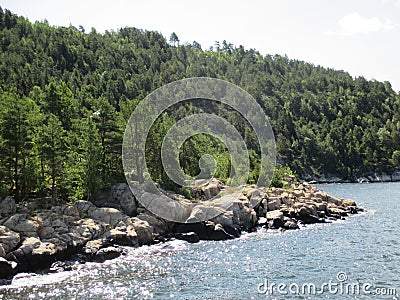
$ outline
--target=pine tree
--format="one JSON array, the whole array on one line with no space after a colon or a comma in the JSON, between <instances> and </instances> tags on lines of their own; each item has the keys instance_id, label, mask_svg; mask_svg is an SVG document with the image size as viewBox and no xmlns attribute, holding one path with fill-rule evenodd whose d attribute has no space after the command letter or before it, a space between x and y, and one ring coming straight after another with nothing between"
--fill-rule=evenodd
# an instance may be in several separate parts
<instances>
[{"instance_id":1,"label":"pine tree","mask_svg":"<svg viewBox=\"0 0 400 300\"><path fill-rule=\"evenodd\" d=\"M105 97L99 97L96 102L96 110L92 116L97 128L100 139L101 147L101 178L103 182L111 183L118 178L121 178L122 169L121 158L122 136L122 131L119 125L121 124L120 117L113 106L109 102Z\"/></svg>"},{"instance_id":2,"label":"pine tree","mask_svg":"<svg viewBox=\"0 0 400 300\"><path fill-rule=\"evenodd\" d=\"M29 169L29 160L32 156L31 150L34 148L33 138L34 132L34 128L36 124L35 119L39 114L39 110L34 101L26 97L22 98L14 92L9 93L0 93L0 107L2 108L0 112L0 128L1 144L2 150L0 156L0 162L2 173L6 175L5 181L8 184L10 193L14 195L17 201L26 196L28 190L26 181L29 177L27 173Z\"/></svg>"},{"instance_id":3,"label":"pine tree","mask_svg":"<svg viewBox=\"0 0 400 300\"><path fill-rule=\"evenodd\" d=\"M66 145L65 140L66 136L66 132L62 126L61 122L56 115L50 113L46 117L44 123L39 127L37 141L41 165L42 176L44 182L50 181L51 197L54 199L61 195L61 191L62 181L65 173L63 163L66 150Z\"/></svg>"},{"instance_id":4,"label":"pine tree","mask_svg":"<svg viewBox=\"0 0 400 300\"><path fill-rule=\"evenodd\" d=\"M84 148L83 157L83 167L84 171L83 186L88 200L92 198L95 192L99 190L107 184L101 180L101 159L102 147L101 143L99 139L99 133L93 118L90 117L83 121L84 129L83 150Z\"/></svg>"}]
</instances>

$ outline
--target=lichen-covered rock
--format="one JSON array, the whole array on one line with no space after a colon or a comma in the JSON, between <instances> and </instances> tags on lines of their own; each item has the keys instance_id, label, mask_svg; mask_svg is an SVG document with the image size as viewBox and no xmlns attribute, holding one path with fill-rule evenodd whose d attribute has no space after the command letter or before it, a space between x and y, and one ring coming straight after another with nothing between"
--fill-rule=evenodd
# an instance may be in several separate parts
<instances>
[{"instance_id":1,"label":"lichen-covered rock","mask_svg":"<svg viewBox=\"0 0 400 300\"><path fill-rule=\"evenodd\" d=\"M15 261L19 266L11 272L28 271L49 266L57 260L63 260L76 253L79 261L101 261L119 256L122 252L120 248L110 247L116 245L131 246L146 245L173 237L191 242L202 240L223 240L238 237L242 229L248 231L252 230L256 225L260 225L278 229L298 229L300 224L323 222L329 217L340 218L351 213L356 213L360 210L354 201L330 196L307 183L296 187L292 185L290 190L275 188L269 190L253 186L245 187L243 194L233 198L221 196L210 201L206 200L219 193L223 187L219 181L214 180L207 185L195 189L203 203L186 199L182 196L171 193L172 198L152 193L144 189L141 193L141 201L151 207L136 206L136 200L126 184L119 184L110 189L106 200L119 209L108 207L97 207L87 201L78 201L71 205L60 205L36 210L33 217L30 210L21 214L21 208L17 208L18 213L0 219L0 257L5 258L0 262L6 271L0 270L0 277L11 273L10 262ZM173 219L180 219L182 223L167 221L155 215L158 212L165 213ZM14 211L12 200L8 198L7 202L2 201L3 207L10 207L4 211ZM131 218L125 214L138 215Z\"/></svg>"},{"instance_id":2,"label":"lichen-covered rock","mask_svg":"<svg viewBox=\"0 0 400 300\"><path fill-rule=\"evenodd\" d=\"M42 256L46 255L49 256L53 255L57 252L57 248L56 247L53 243L47 242L41 242L38 247L34 248L32 251L32 255Z\"/></svg>"},{"instance_id":3,"label":"lichen-covered rock","mask_svg":"<svg viewBox=\"0 0 400 300\"><path fill-rule=\"evenodd\" d=\"M87 242L85 246L81 251L87 255L91 256L95 254L97 252L103 247L107 245L108 245L107 241L103 239L95 239L97 240L92 240Z\"/></svg>"}]
</instances>

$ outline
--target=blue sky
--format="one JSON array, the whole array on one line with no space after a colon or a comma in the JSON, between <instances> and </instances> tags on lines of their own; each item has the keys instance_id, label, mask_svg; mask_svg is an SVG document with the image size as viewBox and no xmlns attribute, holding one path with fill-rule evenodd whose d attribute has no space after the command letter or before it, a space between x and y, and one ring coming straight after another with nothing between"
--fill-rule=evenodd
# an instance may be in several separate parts
<instances>
[{"instance_id":1,"label":"blue sky","mask_svg":"<svg viewBox=\"0 0 400 300\"><path fill-rule=\"evenodd\" d=\"M25 0L0 0L0 6L9 9L18 14L27 17L32 21L47 19L51 25L82 25L88 32L93 27L101 32L128 26L158 31L168 38L175 31L182 43L197 41L206 49L217 41L226 40L235 45L243 45L246 49L255 48L263 54L287 54L290 58L304 60L313 64L347 71L354 76L363 76L367 78L390 82L396 92L400 92L400 0L270 0L228 1L212 0L192 1L174 0L162 1L148 0L144 1L106 0L89 1L77 0L62 1L46 0L31 1Z\"/></svg>"}]
</instances>

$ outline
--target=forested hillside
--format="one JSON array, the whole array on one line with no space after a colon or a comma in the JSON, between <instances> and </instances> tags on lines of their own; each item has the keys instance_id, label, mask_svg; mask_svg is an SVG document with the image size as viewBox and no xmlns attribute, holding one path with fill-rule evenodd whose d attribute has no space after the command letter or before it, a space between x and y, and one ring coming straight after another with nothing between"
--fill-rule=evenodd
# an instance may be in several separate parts
<instances>
[{"instance_id":1,"label":"forested hillside","mask_svg":"<svg viewBox=\"0 0 400 300\"><path fill-rule=\"evenodd\" d=\"M33 23L6 10L0 9L0 194L12 193L18 199L31 195L59 197L71 199L90 198L96 190L124 180L121 162L121 147L123 131L127 120L137 103L153 90L167 83L184 78L200 76L220 78L238 85L253 95L268 115L276 137L279 163L288 166L300 176L329 174L351 179L373 172L391 172L400 167L400 96L393 91L389 82L368 81L362 77L352 78L348 73L324 68L278 55L263 55L253 49L248 50L242 46L236 47L224 41L205 51L197 42L182 45L174 33L169 41L159 33L130 28L125 28L100 34L94 29L55 27L45 22ZM196 172L197 160L201 152L211 152L218 156L218 175L223 178L229 168L229 160L224 147L210 137L199 136L188 141L184 148L194 151L183 158L182 164L188 172ZM211 109L201 103L162 115L157 124L148 147L149 159L157 160L159 154L156 150L164 132L178 119L190 111ZM257 149L252 132L243 121L236 121L238 116L224 108L223 113L240 131L251 149L253 173L250 182L257 176ZM166 182L162 170L156 164L152 176L160 182Z\"/></svg>"}]
</instances>

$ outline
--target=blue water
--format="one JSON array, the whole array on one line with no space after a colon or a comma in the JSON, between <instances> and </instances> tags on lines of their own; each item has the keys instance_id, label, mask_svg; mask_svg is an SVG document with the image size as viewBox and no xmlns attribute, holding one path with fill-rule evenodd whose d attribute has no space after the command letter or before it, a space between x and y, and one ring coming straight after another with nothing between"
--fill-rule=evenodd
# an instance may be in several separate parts
<instances>
[{"instance_id":1,"label":"blue water","mask_svg":"<svg viewBox=\"0 0 400 300\"><path fill-rule=\"evenodd\" d=\"M364 207L368 212L330 224L312 225L300 230L281 232L267 232L262 229L255 233L247 234L236 240L217 242L204 241L197 244L191 244L181 241L174 241L164 244L128 250L130 254L102 264L91 264L81 265L77 270L48 275L31 276L14 281L12 286L0 288L0 299L185 299L399 299L400 285L400 223L399 219L400 205L400 183L381 183L379 184L336 184L318 186L331 194L356 200L359 206ZM302 284L315 284L316 292L301 290ZM397 295L377 295L372 293L393 294L396 288ZM277 288L279 284L286 284L286 289L281 287L281 292ZM266 286L270 287L270 294L265 294ZM360 292L355 288L349 288L350 285L360 287ZM364 292L363 288L365 284L371 285ZM298 285L300 294L294 294ZM328 287L329 281L337 286Z\"/></svg>"}]
</instances>

